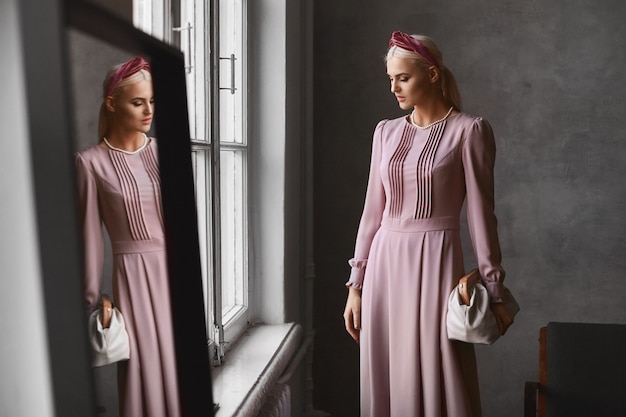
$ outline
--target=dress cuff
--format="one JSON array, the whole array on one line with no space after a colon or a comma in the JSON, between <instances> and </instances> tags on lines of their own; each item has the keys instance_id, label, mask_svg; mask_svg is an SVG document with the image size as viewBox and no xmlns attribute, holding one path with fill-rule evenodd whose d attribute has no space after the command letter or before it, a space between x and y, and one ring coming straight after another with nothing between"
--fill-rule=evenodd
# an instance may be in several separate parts
<instances>
[{"instance_id":1,"label":"dress cuff","mask_svg":"<svg viewBox=\"0 0 626 417\"><path fill-rule=\"evenodd\" d=\"M491 303L502 303L504 299L504 287L502 282L487 282L483 284L485 284L489 297Z\"/></svg>"},{"instance_id":2,"label":"dress cuff","mask_svg":"<svg viewBox=\"0 0 626 417\"><path fill-rule=\"evenodd\" d=\"M348 281L345 285L348 287L351 287L360 290L362 289L365 270L367 263L367 259L363 260L356 260L353 258L348 261L349 265L352 267L350 277Z\"/></svg>"}]
</instances>

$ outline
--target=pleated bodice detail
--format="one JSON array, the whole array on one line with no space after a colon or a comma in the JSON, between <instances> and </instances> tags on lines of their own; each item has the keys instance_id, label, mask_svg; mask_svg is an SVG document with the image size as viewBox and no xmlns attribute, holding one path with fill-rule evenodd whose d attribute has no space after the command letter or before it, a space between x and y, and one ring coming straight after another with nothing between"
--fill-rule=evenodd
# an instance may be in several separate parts
<instances>
[{"instance_id":1,"label":"pleated bodice detail","mask_svg":"<svg viewBox=\"0 0 626 417\"><path fill-rule=\"evenodd\" d=\"M414 185L416 198L413 219L419 219L430 218L432 209L432 171L436 152L447 122L443 121L429 129L426 141L419 152L415 169L416 180ZM402 201L404 197L404 166L407 156L414 145L415 139L419 129L407 123L404 127L396 148L389 161L388 170L390 196L388 217L399 218L402 214Z\"/></svg>"},{"instance_id":2,"label":"pleated bodice detail","mask_svg":"<svg viewBox=\"0 0 626 417\"><path fill-rule=\"evenodd\" d=\"M162 211L159 170L155 154L151 152L141 152L131 155L113 150L108 150L109 156L120 184L120 189L129 225L130 237L134 240L150 240L152 236L145 218L159 219L162 227Z\"/></svg>"}]
</instances>

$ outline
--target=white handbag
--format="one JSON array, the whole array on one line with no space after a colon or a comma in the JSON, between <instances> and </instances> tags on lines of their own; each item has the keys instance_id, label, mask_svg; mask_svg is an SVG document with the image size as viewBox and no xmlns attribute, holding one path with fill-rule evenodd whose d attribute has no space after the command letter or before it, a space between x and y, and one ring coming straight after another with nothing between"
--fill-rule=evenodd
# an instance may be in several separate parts
<instances>
[{"instance_id":1,"label":"white handbag","mask_svg":"<svg viewBox=\"0 0 626 417\"><path fill-rule=\"evenodd\" d=\"M104 308L109 309L111 314L110 321L108 328L103 327L103 308L99 308L90 314L89 321L89 337L92 353L92 366L97 367L102 366L129 359L130 353L129 337L125 327L124 319L119 309L111 305Z\"/></svg>"},{"instance_id":2,"label":"white handbag","mask_svg":"<svg viewBox=\"0 0 626 417\"><path fill-rule=\"evenodd\" d=\"M448 339L457 340L469 343L484 344L492 344L499 338L500 334L495 317L490 308L489 295L486 288L481 282L478 270L474 269L460 280L458 285L454 288L448 299L448 310L446 320ZM505 287L503 298L504 303L513 318L521 309L510 291Z\"/></svg>"}]
</instances>

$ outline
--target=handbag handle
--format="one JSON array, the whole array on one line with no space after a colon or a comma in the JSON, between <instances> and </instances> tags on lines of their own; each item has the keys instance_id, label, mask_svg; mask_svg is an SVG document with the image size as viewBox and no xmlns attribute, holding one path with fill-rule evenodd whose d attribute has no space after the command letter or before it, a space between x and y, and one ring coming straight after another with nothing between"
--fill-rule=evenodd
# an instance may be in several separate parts
<instances>
[{"instance_id":1,"label":"handbag handle","mask_svg":"<svg viewBox=\"0 0 626 417\"><path fill-rule=\"evenodd\" d=\"M477 268L475 268L461 278L460 278L458 286L459 294L464 305L470 305L472 291L476 283L478 283L481 279L480 274Z\"/></svg>"},{"instance_id":2,"label":"handbag handle","mask_svg":"<svg viewBox=\"0 0 626 417\"><path fill-rule=\"evenodd\" d=\"M107 294L102 294L101 298L100 315L102 322L102 328L109 328L110 326L113 311L113 306L112 302L110 298Z\"/></svg>"}]
</instances>

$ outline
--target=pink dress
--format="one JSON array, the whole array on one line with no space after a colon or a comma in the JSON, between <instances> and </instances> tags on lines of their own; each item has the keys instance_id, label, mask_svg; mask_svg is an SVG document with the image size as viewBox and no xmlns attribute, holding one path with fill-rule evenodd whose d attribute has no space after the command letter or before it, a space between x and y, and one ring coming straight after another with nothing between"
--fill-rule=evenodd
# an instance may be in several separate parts
<instances>
[{"instance_id":1,"label":"pink dress","mask_svg":"<svg viewBox=\"0 0 626 417\"><path fill-rule=\"evenodd\" d=\"M475 355L472 345L448 340L445 321L448 296L464 272L463 256L459 228L459 217L466 196L468 224L480 272L493 300L501 299L504 272L500 266L501 258L494 207L494 176L495 144L491 128L485 120L460 113L427 129L421 129L409 123L406 117L381 121L375 129L366 199L356 241L354 258L349 261L352 269L348 285L362 289L362 328L360 338L361 393L361 417L478 417L481 413Z\"/></svg>"},{"instance_id":2,"label":"pink dress","mask_svg":"<svg viewBox=\"0 0 626 417\"><path fill-rule=\"evenodd\" d=\"M180 415L179 406L165 245L156 139L151 139L150 144L135 154L128 154L96 145L76 155L77 177L84 235L86 302L90 310L96 308L101 288L103 261L103 244L102 223L106 227L112 243L113 262L112 283L114 300L123 315L130 339L130 360L118 363L118 383L121 417L176 417Z\"/></svg>"}]
</instances>

